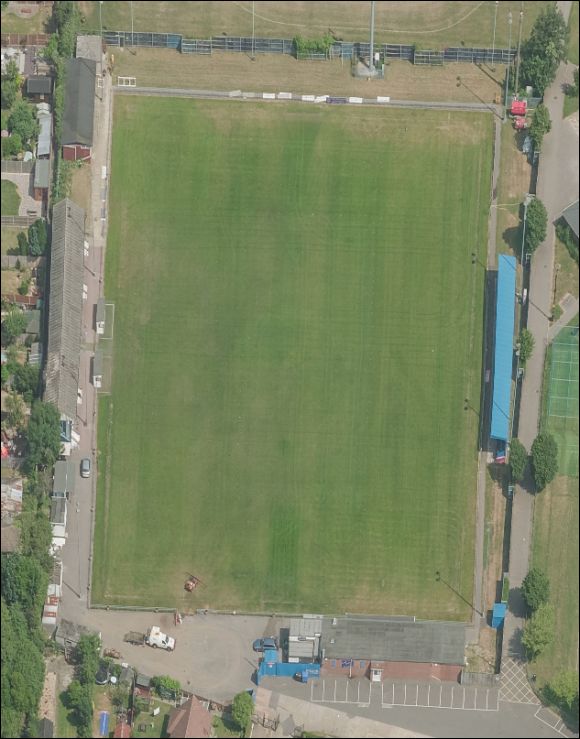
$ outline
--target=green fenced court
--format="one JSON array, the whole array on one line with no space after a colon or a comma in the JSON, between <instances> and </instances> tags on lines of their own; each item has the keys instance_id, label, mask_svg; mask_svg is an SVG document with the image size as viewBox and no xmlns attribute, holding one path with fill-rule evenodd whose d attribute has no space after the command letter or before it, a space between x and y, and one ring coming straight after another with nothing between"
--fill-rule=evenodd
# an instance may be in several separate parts
<instances>
[{"instance_id":1,"label":"green fenced court","mask_svg":"<svg viewBox=\"0 0 580 739\"><path fill-rule=\"evenodd\" d=\"M547 427L558 443L559 455L559 470L561 474L578 477L579 471L578 453L579 431L579 345L577 326L569 326L562 329L551 345L551 362L547 406Z\"/></svg>"},{"instance_id":2,"label":"green fenced court","mask_svg":"<svg viewBox=\"0 0 580 739\"><path fill-rule=\"evenodd\" d=\"M119 95L115 96L105 293L115 307L112 387L99 404L97 501L92 589L92 603L303 613L383 613L469 620L472 595L484 273L490 193L492 118L490 114L183 100ZM182 586L190 573L203 581L192 594Z\"/></svg>"}]
</instances>

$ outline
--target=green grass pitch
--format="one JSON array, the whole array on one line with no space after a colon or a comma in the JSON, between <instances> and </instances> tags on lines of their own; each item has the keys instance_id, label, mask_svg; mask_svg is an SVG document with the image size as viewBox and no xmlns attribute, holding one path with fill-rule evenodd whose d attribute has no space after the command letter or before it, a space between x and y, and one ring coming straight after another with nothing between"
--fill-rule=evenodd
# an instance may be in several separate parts
<instances>
[{"instance_id":1,"label":"green grass pitch","mask_svg":"<svg viewBox=\"0 0 580 739\"><path fill-rule=\"evenodd\" d=\"M99 471L92 602L287 612L344 612L406 614L436 618L468 618L471 610L434 572L469 602L472 594L475 496L484 273L470 258L474 249L485 262L491 157L491 115L153 99L117 95L115 109L105 294L115 305L113 386L111 395L101 399L99 415ZM201 576L204 585L192 595L183 591L186 574Z\"/></svg>"}]
</instances>

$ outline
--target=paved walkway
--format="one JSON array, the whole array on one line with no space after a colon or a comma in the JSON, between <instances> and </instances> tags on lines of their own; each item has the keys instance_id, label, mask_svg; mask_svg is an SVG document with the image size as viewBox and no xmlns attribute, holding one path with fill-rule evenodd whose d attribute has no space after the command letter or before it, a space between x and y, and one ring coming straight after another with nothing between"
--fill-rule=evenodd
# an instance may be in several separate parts
<instances>
[{"instance_id":1,"label":"paved walkway","mask_svg":"<svg viewBox=\"0 0 580 739\"><path fill-rule=\"evenodd\" d=\"M545 352L549 335L549 321L552 311L555 232L553 224L567 205L578 197L578 129L571 121L563 118L564 84L572 81L573 66L561 63L555 81L545 92L544 101L549 110L553 129L545 136L539 166L537 195L545 204L548 214L548 236L532 257L529 296L528 328L535 338L535 350L527 365L522 387L519 427L519 439L529 451L538 431ZM519 485L513 502L509 568L510 576L510 610L504 626L504 647L510 655L522 654L520 635L525 622L519 589L529 567L530 545L532 533L534 498L531 483L529 478ZM558 2L558 7L567 20L571 9L571 2Z\"/></svg>"},{"instance_id":2,"label":"paved walkway","mask_svg":"<svg viewBox=\"0 0 580 739\"><path fill-rule=\"evenodd\" d=\"M548 332L547 341L550 344L558 334L579 312L579 300L568 293L560 302L563 312L562 316L556 322L552 324Z\"/></svg>"},{"instance_id":3,"label":"paved walkway","mask_svg":"<svg viewBox=\"0 0 580 739\"><path fill-rule=\"evenodd\" d=\"M42 202L35 200L33 196L34 192L33 185L34 172L24 173L2 172L2 180L8 180L12 182L16 185L20 198L21 198L17 215L21 216L36 215L40 217L42 210Z\"/></svg>"}]
</instances>

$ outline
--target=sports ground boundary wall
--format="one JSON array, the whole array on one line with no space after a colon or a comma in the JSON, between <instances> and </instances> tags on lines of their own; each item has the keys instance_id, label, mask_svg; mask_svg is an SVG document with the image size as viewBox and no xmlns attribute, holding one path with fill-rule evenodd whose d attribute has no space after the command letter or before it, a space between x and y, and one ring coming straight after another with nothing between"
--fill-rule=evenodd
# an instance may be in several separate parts
<instances>
[{"instance_id":1,"label":"sports ground boundary wall","mask_svg":"<svg viewBox=\"0 0 580 739\"><path fill-rule=\"evenodd\" d=\"M215 52L228 52L254 54L283 54L310 60L347 59L368 57L370 46L369 42L336 41L329 46L327 52L308 52L298 55L294 39L261 38L220 36L207 39L185 39L182 34L120 31L103 31L103 38L108 45L119 47L141 47L174 49L186 54L199 54L206 55ZM450 47L443 50L428 50L418 49L413 45L389 44L375 44L374 48L386 61L396 59L409 61L416 64L438 65L449 62L500 64L512 63L515 57L516 49L506 49Z\"/></svg>"}]
</instances>

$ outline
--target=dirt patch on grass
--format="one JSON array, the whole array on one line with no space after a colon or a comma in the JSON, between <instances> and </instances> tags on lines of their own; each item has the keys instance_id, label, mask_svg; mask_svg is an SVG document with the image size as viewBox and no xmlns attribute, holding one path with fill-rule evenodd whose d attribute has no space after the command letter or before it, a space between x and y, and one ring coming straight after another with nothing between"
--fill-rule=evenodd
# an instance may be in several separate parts
<instances>
[{"instance_id":1,"label":"dirt patch on grass","mask_svg":"<svg viewBox=\"0 0 580 739\"><path fill-rule=\"evenodd\" d=\"M301 94L352 95L366 97L389 96L394 99L433 100L492 103L501 92L499 81L504 70L500 66L494 74L473 64L457 64L440 67L419 67L406 62L394 61L387 67L384 80L368 80L352 78L350 64L337 60L326 62L299 61L289 56L261 55L254 62L247 55L216 52L210 56L183 55L171 50L145 49L139 48L134 55L127 50L116 49L111 53L114 57L113 79L116 83L117 76L136 76L138 86L147 86L215 90L234 90L275 92L286 91Z\"/></svg>"}]
</instances>

